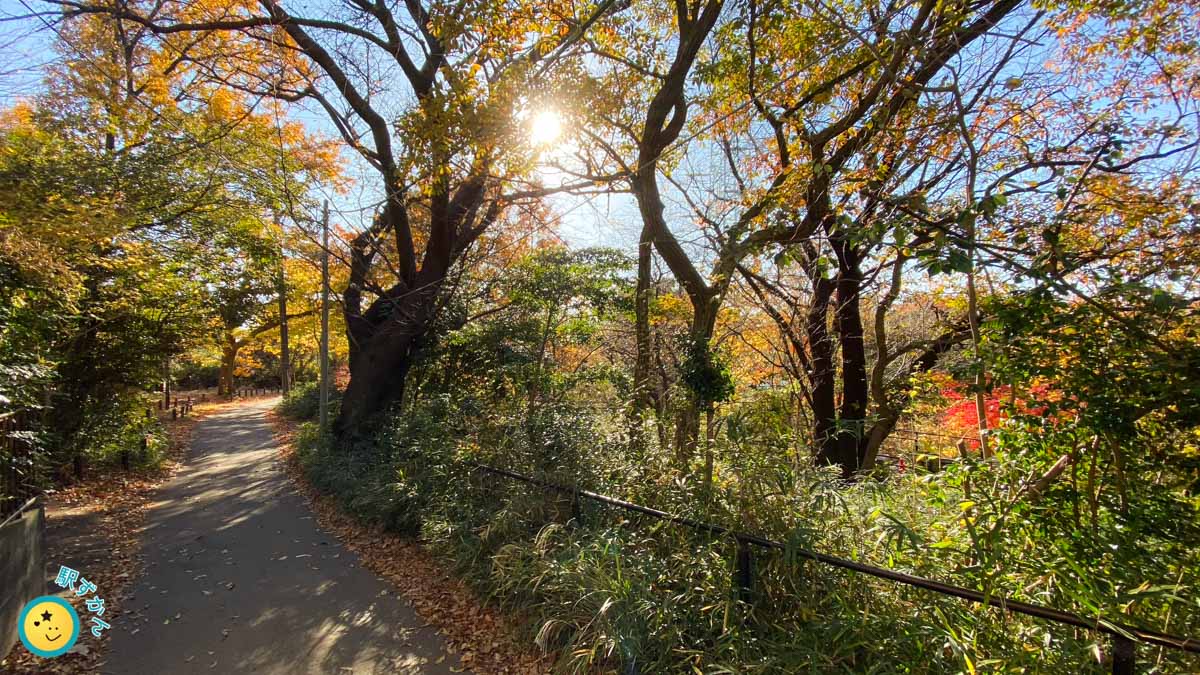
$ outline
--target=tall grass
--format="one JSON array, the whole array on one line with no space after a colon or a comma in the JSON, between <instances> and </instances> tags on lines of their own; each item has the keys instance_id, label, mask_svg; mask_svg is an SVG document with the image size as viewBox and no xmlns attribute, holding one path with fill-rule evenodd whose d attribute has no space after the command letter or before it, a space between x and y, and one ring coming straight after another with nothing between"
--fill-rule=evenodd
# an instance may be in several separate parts
<instances>
[{"instance_id":1,"label":"tall grass","mask_svg":"<svg viewBox=\"0 0 1200 675\"><path fill-rule=\"evenodd\" d=\"M1016 525L1004 521L988 541L975 530L992 522L986 499L999 499L1020 470L1015 459L959 468L941 474L909 473L849 484L805 461L723 439L714 489L707 494L680 477L667 450L629 442L620 416L563 403L530 413L478 408L473 402L441 397L393 419L374 441L333 449L310 431L302 437L302 460L310 478L361 519L417 536L456 565L459 573L491 600L522 618L527 641L556 656L560 672L841 673L1106 672L1109 647L1105 636L975 606L925 591L831 568L794 554L797 548L813 549L1087 614L1121 612L1079 591L1084 576L1063 569L1064 546L1043 513L1025 513ZM566 498L469 468L476 461L499 465L788 542L787 552L756 552L753 595L744 602L733 585L735 542L585 501L577 515ZM1144 596L1129 620L1186 632L1200 610L1190 598ZM1200 659L1143 648L1139 656L1157 672L1198 672ZM1157 557L1129 552L1119 578L1158 578ZM1179 562L1191 584L1196 566L1191 560ZM975 488L968 500L964 481L969 475Z\"/></svg>"}]
</instances>

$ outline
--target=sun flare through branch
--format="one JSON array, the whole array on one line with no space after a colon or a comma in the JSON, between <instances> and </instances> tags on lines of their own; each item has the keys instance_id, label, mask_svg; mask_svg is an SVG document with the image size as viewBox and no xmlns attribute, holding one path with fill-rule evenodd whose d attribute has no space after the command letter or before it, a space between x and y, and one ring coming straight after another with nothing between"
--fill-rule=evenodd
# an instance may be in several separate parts
<instances>
[{"instance_id":1,"label":"sun flare through branch","mask_svg":"<svg viewBox=\"0 0 1200 675\"><path fill-rule=\"evenodd\" d=\"M530 141L534 146L541 147L547 146L557 141L562 133L562 121L560 116L555 110L542 110L532 115L529 122Z\"/></svg>"}]
</instances>

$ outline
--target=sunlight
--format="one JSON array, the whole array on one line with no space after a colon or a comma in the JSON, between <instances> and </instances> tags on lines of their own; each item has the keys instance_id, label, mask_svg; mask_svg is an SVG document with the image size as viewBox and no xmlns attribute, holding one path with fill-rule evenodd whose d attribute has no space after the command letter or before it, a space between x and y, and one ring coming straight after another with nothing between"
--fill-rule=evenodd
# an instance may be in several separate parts
<instances>
[{"instance_id":1,"label":"sunlight","mask_svg":"<svg viewBox=\"0 0 1200 675\"><path fill-rule=\"evenodd\" d=\"M562 131L562 121L558 113L553 110L543 110L534 114L530 119L530 141L536 146L546 146L558 140Z\"/></svg>"}]
</instances>

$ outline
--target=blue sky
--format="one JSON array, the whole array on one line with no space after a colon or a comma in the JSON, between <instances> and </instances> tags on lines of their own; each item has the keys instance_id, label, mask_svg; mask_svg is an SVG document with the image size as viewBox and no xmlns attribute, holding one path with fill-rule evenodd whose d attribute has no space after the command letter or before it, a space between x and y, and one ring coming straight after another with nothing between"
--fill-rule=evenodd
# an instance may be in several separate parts
<instances>
[{"instance_id":1,"label":"blue sky","mask_svg":"<svg viewBox=\"0 0 1200 675\"><path fill-rule=\"evenodd\" d=\"M43 88L43 68L58 57L53 47L53 34L40 19L28 17L31 7L40 11L47 6L29 0L27 5L18 0L0 0L0 105L7 107L22 99L38 94ZM625 193L585 198L562 195L551 198L552 207L561 215L561 227L548 238L560 238L571 246L614 246L633 251L642 226L633 198ZM370 220L372 204L377 203L382 194L377 175L348 152L349 172L356 184L347 195L319 189L315 195L331 200L332 219L357 230ZM296 106L291 116L313 131L332 137L337 133L322 110ZM547 176L547 182L552 185L555 177Z\"/></svg>"}]
</instances>

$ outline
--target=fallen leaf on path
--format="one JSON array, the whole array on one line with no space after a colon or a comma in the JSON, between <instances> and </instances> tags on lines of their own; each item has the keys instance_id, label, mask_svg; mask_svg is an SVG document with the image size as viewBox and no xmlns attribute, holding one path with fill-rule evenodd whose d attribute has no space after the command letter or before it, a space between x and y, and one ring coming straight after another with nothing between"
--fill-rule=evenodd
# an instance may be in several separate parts
<instances>
[{"instance_id":1,"label":"fallen leaf on path","mask_svg":"<svg viewBox=\"0 0 1200 675\"><path fill-rule=\"evenodd\" d=\"M412 605L426 624L434 626L445 639L450 653L455 650L472 653L470 671L478 675L544 675L552 671L554 656L540 654L530 641L520 645L515 636L519 634L511 618L485 603L461 580L445 573L454 566L448 561L437 559L417 541L359 523L342 511L333 499L319 493L306 482L291 444L296 426L271 412L270 417L281 446L280 453L289 476L309 502L317 523L324 532L332 535L345 547L358 555L361 565L392 585L394 592ZM327 559L341 558L339 552L321 557ZM341 563L346 568L357 567L353 562ZM323 541L322 545L337 544Z\"/></svg>"}]
</instances>

